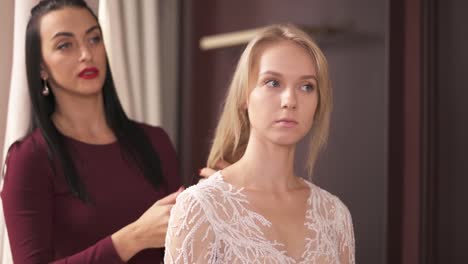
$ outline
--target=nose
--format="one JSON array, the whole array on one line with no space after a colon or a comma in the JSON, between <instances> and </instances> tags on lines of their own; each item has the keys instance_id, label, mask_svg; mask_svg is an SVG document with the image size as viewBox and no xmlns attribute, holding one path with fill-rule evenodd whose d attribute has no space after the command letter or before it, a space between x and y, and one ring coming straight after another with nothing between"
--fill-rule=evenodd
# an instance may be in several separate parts
<instances>
[{"instance_id":1,"label":"nose","mask_svg":"<svg viewBox=\"0 0 468 264\"><path fill-rule=\"evenodd\" d=\"M90 48L91 47L85 46L87 45L82 45L80 49L81 54L80 55L80 61L88 61L92 59L92 52Z\"/></svg>"},{"instance_id":2,"label":"nose","mask_svg":"<svg viewBox=\"0 0 468 264\"><path fill-rule=\"evenodd\" d=\"M297 107L297 102L296 93L294 89L292 88L286 88L283 92L281 98L281 108L284 109L288 109L295 110Z\"/></svg>"}]
</instances>

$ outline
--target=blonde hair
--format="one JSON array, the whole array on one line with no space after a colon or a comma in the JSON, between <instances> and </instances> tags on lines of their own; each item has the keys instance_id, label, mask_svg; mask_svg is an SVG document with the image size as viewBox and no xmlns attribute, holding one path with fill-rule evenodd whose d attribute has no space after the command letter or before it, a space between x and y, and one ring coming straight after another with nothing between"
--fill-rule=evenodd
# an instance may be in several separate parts
<instances>
[{"instance_id":1,"label":"blonde hair","mask_svg":"<svg viewBox=\"0 0 468 264\"><path fill-rule=\"evenodd\" d=\"M249 139L250 131L250 125L248 116L245 107L249 94L252 89L254 78L258 78L254 72L257 56L261 52L264 45L283 41L290 41L299 45L309 52L316 68L318 80L318 104L311 131L307 168L310 176L312 174L313 168L319 152L327 142L332 104L332 95L328 71L328 63L323 53L309 35L296 27L288 24L289 25L275 25L267 27L253 39L248 44L241 56L230 84L223 110L215 134L207 164L208 167L215 168L218 161L224 160L232 164L236 162L243 156Z\"/></svg>"}]
</instances>

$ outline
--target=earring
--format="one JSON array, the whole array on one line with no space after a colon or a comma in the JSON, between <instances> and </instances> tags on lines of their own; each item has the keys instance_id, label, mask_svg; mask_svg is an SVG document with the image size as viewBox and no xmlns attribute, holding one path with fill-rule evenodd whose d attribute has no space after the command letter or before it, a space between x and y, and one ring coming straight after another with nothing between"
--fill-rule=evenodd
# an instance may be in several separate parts
<instances>
[{"instance_id":1,"label":"earring","mask_svg":"<svg viewBox=\"0 0 468 264\"><path fill-rule=\"evenodd\" d=\"M44 96L48 96L50 94L50 90L47 84L47 82L45 79L43 82L44 85L43 86L42 95Z\"/></svg>"}]
</instances>

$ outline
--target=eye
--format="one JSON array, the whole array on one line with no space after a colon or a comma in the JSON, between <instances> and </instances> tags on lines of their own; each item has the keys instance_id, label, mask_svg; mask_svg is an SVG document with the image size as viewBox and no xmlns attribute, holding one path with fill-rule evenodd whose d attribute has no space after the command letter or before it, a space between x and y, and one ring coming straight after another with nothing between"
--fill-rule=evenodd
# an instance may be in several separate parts
<instances>
[{"instance_id":1,"label":"eye","mask_svg":"<svg viewBox=\"0 0 468 264\"><path fill-rule=\"evenodd\" d=\"M310 84L305 84L301 86L301 90L305 92L310 92L314 91L315 88L314 85Z\"/></svg>"},{"instance_id":2,"label":"eye","mask_svg":"<svg viewBox=\"0 0 468 264\"><path fill-rule=\"evenodd\" d=\"M65 43L60 43L57 47L58 50L64 50L69 48L73 45L72 44L71 42L63 42Z\"/></svg>"},{"instance_id":3,"label":"eye","mask_svg":"<svg viewBox=\"0 0 468 264\"><path fill-rule=\"evenodd\" d=\"M90 43L95 44L100 43L102 39L101 36L96 36L89 39Z\"/></svg>"},{"instance_id":4,"label":"eye","mask_svg":"<svg viewBox=\"0 0 468 264\"><path fill-rule=\"evenodd\" d=\"M275 80L267 80L265 83L266 86L271 87L279 87L280 85L279 81Z\"/></svg>"}]
</instances>

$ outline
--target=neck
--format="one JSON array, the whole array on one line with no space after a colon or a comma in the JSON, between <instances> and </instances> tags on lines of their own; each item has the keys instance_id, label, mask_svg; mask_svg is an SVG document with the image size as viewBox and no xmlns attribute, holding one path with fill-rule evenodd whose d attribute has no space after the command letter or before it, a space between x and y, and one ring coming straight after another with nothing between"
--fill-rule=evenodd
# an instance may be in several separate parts
<instances>
[{"instance_id":1,"label":"neck","mask_svg":"<svg viewBox=\"0 0 468 264\"><path fill-rule=\"evenodd\" d=\"M52 120L59 131L65 135L89 143L108 143L114 141L115 137L107 124L105 116L102 94L88 97L77 97L69 98L62 96L60 98L56 97L56 107L55 111L52 115Z\"/></svg>"},{"instance_id":2,"label":"neck","mask_svg":"<svg viewBox=\"0 0 468 264\"><path fill-rule=\"evenodd\" d=\"M259 139L252 132L244 155L240 160L231 166L233 168L228 168L228 172L231 171L235 176L229 179L237 185L254 190L276 192L282 192L297 188L299 183L298 179L294 174L294 163L295 145L289 145L287 146L275 144L269 141Z\"/></svg>"}]
</instances>

